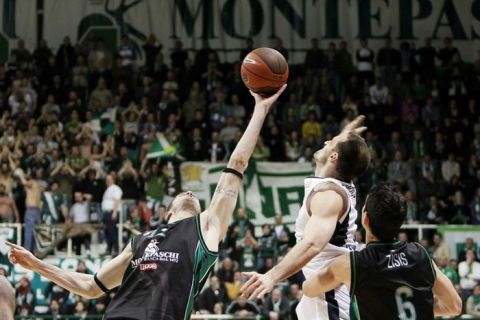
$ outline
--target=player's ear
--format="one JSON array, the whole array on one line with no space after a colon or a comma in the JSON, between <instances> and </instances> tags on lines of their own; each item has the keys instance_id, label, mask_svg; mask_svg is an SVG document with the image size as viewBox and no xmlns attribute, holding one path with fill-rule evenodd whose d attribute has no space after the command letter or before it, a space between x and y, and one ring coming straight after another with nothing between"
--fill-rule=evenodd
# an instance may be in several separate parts
<instances>
[{"instance_id":1,"label":"player's ear","mask_svg":"<svg viewBox=\"0 0 480 320\"><path fill-rule=\"evenodd\" d=\"M332 152L334 153L330 154L329 158L330 162L336 162L338 159L338 152Z\"/></svg>"},{"instance_id":2,"label":"player's ear","mask_svg":"<svg viewBox=\"0 0 480 320\"><path fill-rule=\"evenodd\" d=\"M168 222L173 215L173 211L168 211L166 214L166 219Z\"/></svg>"},{"instance_id":3,"label":"player's ear","mask_svg":"<svg viewBox=\"0 0 480 320\"><path fill-rule=\"evenodd\" d=\"M368 212L364 209L362 213L362 220L361 222L363 226L365 229L369 228L369 219Z\"/></svg>"}]
</instances>

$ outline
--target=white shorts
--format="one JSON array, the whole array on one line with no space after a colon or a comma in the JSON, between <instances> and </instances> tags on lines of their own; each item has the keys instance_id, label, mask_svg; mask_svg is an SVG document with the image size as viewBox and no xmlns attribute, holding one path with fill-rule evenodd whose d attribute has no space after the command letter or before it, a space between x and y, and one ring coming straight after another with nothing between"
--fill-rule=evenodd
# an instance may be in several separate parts
<instances>
[{"instance_id":1,"label":"white shorts","mask_svg":"<svg viewBox=\"0 0 480 320\"><path fill-rule=\"evenodd\" d=\"M303 296L296 309L297 316L299 320L349 320L350 318L349 314L350 310L350 298L348 289L343 285L333 290L314 298L310 298L306 296Z\"/></svg>"}]
</instances>

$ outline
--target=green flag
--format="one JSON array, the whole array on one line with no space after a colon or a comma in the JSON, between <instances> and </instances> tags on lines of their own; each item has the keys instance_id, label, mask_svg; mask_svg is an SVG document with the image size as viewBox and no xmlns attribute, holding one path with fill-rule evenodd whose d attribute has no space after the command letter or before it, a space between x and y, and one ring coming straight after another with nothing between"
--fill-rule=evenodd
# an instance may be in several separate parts
<instances>
[{"instance_id":1,"label":"green flag","mask_svg":"<svg viewBox=\"0 0 480 320\"><path fill-rule=\"evenodd\" d=\"M147 159L162 157L170 157L174 155L176 151L176 150L175 146L171 145L166 138L163 133L157 133L147 155Z\"/></svg>"}]
</instances>

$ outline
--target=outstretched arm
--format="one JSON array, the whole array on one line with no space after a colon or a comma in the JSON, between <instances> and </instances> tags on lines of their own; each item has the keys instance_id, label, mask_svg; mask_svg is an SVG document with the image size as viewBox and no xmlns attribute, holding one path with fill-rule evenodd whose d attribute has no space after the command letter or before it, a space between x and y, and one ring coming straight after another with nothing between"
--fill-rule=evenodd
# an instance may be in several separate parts
<instances>
[{"instance_id":1,"label":"outstretched arm","mask_svg":"<svg viewBox=\"0 0 480 320\"><path fill-rule=\"evenodd\" d=\"M459 315L462 311L462 302L460 297L453 286L452 282L448 279L436 265L432 260L432 264L435 270L436 275L436 279L433 287L434 301L434 313L435 317L444 316L455 316Z\"/></svg>"},{"instance_id":2,"label":"outstretched arm","mask_svg":"<svg viewBox=\"0 0 480 320\"><path fill-rule=\"evenodd\" d=\"M18 245L8 242L5 243L12 248L9 253L9 259L11 263L20 265L24 268L38 273L44 277L71 292L90 299L101 296L104 293L96 283L93 275L75 272L62 269L47 263L37 258L30 252ZM123 275L132 257L132 253L130 243L120 255L110 261L101 268L97 273L98 278L107 289L111 289L120 285L122 280Z\"/></svg>"},{"instance_id":3,"label":"outstretched arm","mask_svg":"<svg viewBox=\"0 0 480 320\"><path fill-rule=\"evenodd\" d=\"M209 208L205 211L206 217L202 223L202 229L208 248L215 249L218 245L219 241L223 239L226 233L231 215L235 207L239 190L241 185L241 178L232 173L223 173L220 178L210 204ZM257 94L251 92L256 101L254 112L244 133L233 152L228 162L227 167L243 174L257 142L260 132L269 109L285 89L285 84L276 94L266 99Z\"/></svg>"},{"instance_id":4,"label":"outstretched arm","mask_svg":"<svg viewBox=\"0 0 480 320\"><path fill-rule=\"evenodd\" d=\"M303 283L303 293L309 297L315 297L322 293L332 290L343 283L349 287L350 283L351 271L350 256L349 254L345 254L334 259L331 264L319 270L316 275Z\"/></svg>"},{"instance_id":5,"label":"outstretched arm","mask_svg":"<svg viewBox=\"0 0 480 320\"><path fill-rule=\"evenodd\" d=\"M312 214L306 225L304 232L304 238L300 241L292 248L281 262L264 275L253 272L244 273L251 278L244 284L241 290L245 296L252 300L261 297L272 290L275 284L287 278L300 270L304 266L314 257L321 252L333 235L338 220L343 210L344 205L342 196L333 190L325 190L327 191L317 192L312 198L310 206Z\"/></svg>"}]
</instances>

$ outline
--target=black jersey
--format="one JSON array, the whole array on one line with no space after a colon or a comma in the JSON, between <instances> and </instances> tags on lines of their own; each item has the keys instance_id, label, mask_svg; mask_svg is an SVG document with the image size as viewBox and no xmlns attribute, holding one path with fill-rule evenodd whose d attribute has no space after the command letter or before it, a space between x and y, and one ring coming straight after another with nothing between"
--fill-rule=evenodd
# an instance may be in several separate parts
<instances>
[{"instance_id":1,"label":"black jersey","mask_svg":"<svg viewBox=\"0 0 480 320\"><path fill-rule=\"evenodd\" d=\"M352 300L351 318L365 320L385 320L396 319L407 320L411 319L420 320L430 320L434 318L433 307L434 302L432 290L436 275L430 257L424 248L418 243L391 242L387 243L374 242L368 244L366 248L359 252L352 252L350 256L351 262L351 287L350 292Z\"/></svg>"},{"instance_id":2,"label":"black jersey","mask_svg":"<svg viewBox=\"0 0 480 320\"><path fill-rule=\"evenodd\" d=\"M156 230L145 233L136 237L131 241L133 256L123 278L122 283L106 311L104 319L170 320L190 319L194 300L203 286L218 257L218 253L209 251L202 237L200 229L200 215L173 223L160 225Z\"/></svg>"}]
</instances>

